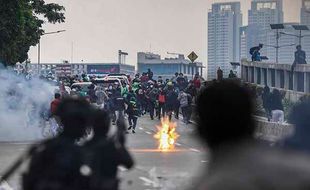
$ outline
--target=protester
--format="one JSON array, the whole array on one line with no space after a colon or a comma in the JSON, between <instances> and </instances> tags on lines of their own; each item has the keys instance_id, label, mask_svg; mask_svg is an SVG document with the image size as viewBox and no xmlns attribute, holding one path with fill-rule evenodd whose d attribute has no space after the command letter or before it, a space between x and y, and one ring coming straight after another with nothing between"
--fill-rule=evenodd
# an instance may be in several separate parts
<instances>
[{"instance_id":1,"label":"protester","mask_svg":"<svg viewBox=\"0 0 310 190\"><path fill-rule=\"evenodd\" d=\"M149 110L151 120L154 120L154 113L156 102L156 98L158 94L158 92L156 88L155 88L153 84L152 83L147 91L146 96L148 103L148 112Z\"/></svg>"},{"instance_id":2,"label":"protester","mask_svg":"<svg viewBox=\"0 0 310 190\"><path fill-rule=\"evenodd\" d=\"M178 99L177 101L178 96L174 89L172 85L172 82L171 84L167 86L166 98L165 107L165 111L168 117L171 122L172 116L173 111L175 111L175 109L177 105L176 106ZM176 112L175 114L177 114ZM176 117L178 117L177 115Z\"/></svg>"},{"instance_id":3,"label":"protester","mask_svg":"<svg viewBox=\"0 0 310 190\"><path fill-rule=\"evenodd\" d=\"M252 61L259 61L263 60L261 58L260 51L263 47L263 44L259 44L259 46L252 47L250 50L250 52L249 52L252 58Z\"/></svg>"},{"instance_id":4,"label":"protester","mask_svg":"<svg viewBox=\"0 0 310 190\"><path fill-rule=\"evenodd\" d=\"M126 112L128 115L128 120L129 126L128 130L132 130L132 133L135 133L136 128L138 120L139 115L140 113L138 112L140 112L135 98L133 96L128 103L128 106Z\"/></svg>"},{"instance_id":5,"label":"protester","mask_svg":"<svg viewBox=\"0 0 310 190\"><path fill-rule=\"evenodd\" d=\"M272 104L271 100L272 102L271 97L270 88L266 85L264 88L262 95L263 107L265 110L268 121L270 121L272 115L271 114L271 102Z\"/></svg>"},{"instance_id":6,"label":"protester","mask_svg":"<svg viewBox=\"0 0 310 190\"><path fill-rule=\"evenodd\" d=\"M278 122L283 123L284 121L284 109L282 101L282 97L279 90L275 89L274 89L270 97L271 104L271 108L272 120L274 122Z\"/></svg>"},{"instance_id":7,"label":"protester","mask_svg":"<svg viewBox=\"0 0 310 190\"><path fill-rule=\"evenodd\" d=\"M232 71L234 70L230 70L230 72L228 78L232 79L237 78L236 74Z\"/></svg>"},{"instance_id":8,"label":"protester","mask_svg":"<svg viewBox=\"0 0 310 190\"><path fill-rule=\"evenodd\" d=\"M114 122L118 120L120 114L124 114L123 113L125 109L125 99L122 95L121 93L121 89L120 86L117 86L117 87L113 93L113 104L115 111L115 118Z\"/></svg>"},{"instance_id":9,"label":"protester","mask_svg":"<svg viewBox=\"0 0 310 190\"><path fill-rule=\"evenodd\" d=\"M55 99L51 102L50 111L51 114L49 119L51 127L51 130L53 134L51 135L56 136L60 129L60 123L59 119L56 115L56 112L60 103L61 103L61 95L59 93L55 93L54 97Z\"/></svg>"},{"instance_id":10,"label":"protester","mask_svg":"<svg viewBox=\"0 0 310 190\"><path fill-rule=\"evenodd\" d=\"M181 90L179 96L178 94L178 99L180 102L180 106L182 111L183 119L184 123L187 124L188 124L190 119L189 116L189 110L190 104L189 99L191 99L191 96L185 92L186 91Z\"/></svg>"},{"instance_id":11,"label":"protester","mask_svg":"<svg viewBox=\"0 0 310 190\"><path fill-rule=\"evenodd\" d=\"M54 98L56 98L52 101L50 107L52 117L53 116L56 114L56 111L61 101L61 97L60 93L55 93Z\"/></svg>"},{"instance_id":12,"label":"protester","mask_svg":"<svg viewBox=\"0 0 310 190\"><path fill-rule=\"evenodd\" d=\"M166 99L166 95L165 91L161 88L159 89L158 98L158 119L161 119L161 116L165 117L165 109Z\"/></svg>"},{"instance_id":13,"label":"protester","mask_svg":"<svg viewBox=\"0 0 310 190\"><path fill-rule=\"evenodd\" d=\"M196 89L200 89L201 85L201 81L200 78L199 73L196 73L193 81L194 86Z\"/></svg>"},{"instance_id":14,"label":"protester","mask_svg":"<svg viewBox=\"0 0 310 190\"><path fill-rule=\"evenodd\" d=\"M217 71L217 80L219 81L223 80L223 72L220 67L219 67Z\"/></svg>"},{"instance_id":15,"label":"protester","mask_svg":"<svg viewBox=\"0 0 310 190\"><path fill-rule=\"evenodd\" d=\"M98 87L95 93L96 98L97 100L97 104L99 107L99 108L103 109L105 106L105 102L107 101L108 97L107 93L105 92L103 87Z\"/></svg>"},{"instance_id":16,"label":"protester","mask_svg":"<svg viewBox=\"0 0 310 190\"><path fill-rule=\"evenodd\" d=\"M177 86L179 89L180 90L184 90L187 86L187 82L184 76L183 77L183 73L179 73L179 75L176 80L177 84Z\"/></svg>"}]
</instances>

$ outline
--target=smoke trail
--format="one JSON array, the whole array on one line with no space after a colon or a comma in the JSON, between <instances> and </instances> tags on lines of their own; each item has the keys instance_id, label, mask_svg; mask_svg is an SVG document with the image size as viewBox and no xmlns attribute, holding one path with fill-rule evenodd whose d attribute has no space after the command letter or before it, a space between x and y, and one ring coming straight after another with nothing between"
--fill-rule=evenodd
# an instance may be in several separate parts
<instances>
[{"instance_id":1,"label":"smoke trail","mask_svg":"<svg viewBox=\"0 0 310 190\"><path fill-rule=\"evenodd\" d=\"M43 111L49 109L49 104L53 97L53 87L46 82L39 79L26 80L24 76L20 75L16 75L13 71L8 71L10 70L0 68L0 142L19 141L31 141L38 140L42 139L42 130L39 125L40 125L40 119Z\"/></svg>"}]
</instances>

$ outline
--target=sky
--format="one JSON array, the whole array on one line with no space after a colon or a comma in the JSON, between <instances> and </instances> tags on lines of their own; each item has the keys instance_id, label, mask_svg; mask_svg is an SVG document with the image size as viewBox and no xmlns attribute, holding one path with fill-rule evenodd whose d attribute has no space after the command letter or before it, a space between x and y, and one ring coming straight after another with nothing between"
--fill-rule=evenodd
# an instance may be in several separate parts
<instances>
[{"instance_id":1,"label":"sky","mask_svg":"<svg viewBox=\"0 0 310 190\"><path fill-rule=\"evenodd\" d=\"M43 27L47 32L51 32L59 30L65 30L67 32L50 35L42 36L41 43L41 63L58 63L65 59L77 63L85 62L92 63L118 62L118 50L122 50L128 52L129 54L126 60L128 64L136 65L137 59L137 52L151 52L160 54L164 57L174 57L166 54L168 52L185 54L187 56L191 51L195 51L199 57L198 60L206 64L207 56L207 13L211 8L211 4L215 2L229 2L226 0L86 0L46 0L46 2L53 2L65 6L66 10L66 22L63 24L47 24ZM299 22L299 17L301 4L301 0L284 0L284 18L285 22ZM247 12L250 8L250 0L240 0L242 8L243 18L243 24L247 25ZM38 47L32 47L29 52L29 56L32 63L37 63Z\"/></svg>"}]
</instances>

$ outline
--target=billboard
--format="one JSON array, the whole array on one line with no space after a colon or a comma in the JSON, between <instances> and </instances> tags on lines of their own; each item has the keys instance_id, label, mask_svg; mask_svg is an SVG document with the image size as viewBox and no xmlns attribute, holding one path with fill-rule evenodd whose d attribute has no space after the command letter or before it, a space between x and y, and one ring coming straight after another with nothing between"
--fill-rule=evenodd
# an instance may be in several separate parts
<instances>
[{"instance_id":1,"label":"billboard","mask_svg":"<svg viewBox=\"0 0 310 190\"><path fill-rule=\"evenodd\" d=\"M55 74L58 76L67 76L71 75L71 65L69 64L59 64L57 65L56 66L56 70Z\"/></svg>"},{"instance_id":2,"label":"billboard","mask_svg":"<svg viewBox=\"0 0 310 190\"><path fill-rule=\"evenodd\" d=\"M120 66L118 65L87 65L87 74L99 75L113 73L120 73Z\"/></svg>"}]
</instances>

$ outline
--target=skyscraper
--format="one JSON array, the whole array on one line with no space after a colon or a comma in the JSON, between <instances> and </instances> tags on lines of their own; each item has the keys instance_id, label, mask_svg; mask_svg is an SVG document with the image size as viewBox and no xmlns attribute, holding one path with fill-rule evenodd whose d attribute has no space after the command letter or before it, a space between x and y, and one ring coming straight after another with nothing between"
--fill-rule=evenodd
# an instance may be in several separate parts
<instances>
[{"instance_id":1,"label":"skyscraper","mask_svg":"<svg viewBox=\"0 0 310 190\"><path fill-rule=\"evenodd\" d=\"M301 24L303 25L307 25L310 29L310 0L302 0L302 6L300 16ZM301 42L302 48L306 53L306 56L308 64L310 63L310 38L309 36L302 38L302 44ZM309 35L310 33L308 30L307 32L303 32L304 35Z\"/></svg>"},{"instance_id":2,"label":"skyscraper","mask_svg":"<svg viewBox=\"0 0 310 190\"><path fill-rule=\"evenodd\" d=\"M240 57L240 50L239 37L240 39L239 31L242 24L242 17L240 5L240 2L230 2L228 3L218 3L212 4L212 10L208 14L208 79L211 80L217 78L217 69L220 67L223 71L224 77L227 77L231 68L230 62L239 61Z\"/></svg>"},{"instance_id":3,"label":"skyscraper","mask_svg":"<svg viewBox=\"0 0 310 190\"><path fill-rule=\"evenodd\" d=\"M301 13L300 18L301 16L301 24L310 26L310 0L302 0L302 4Z\"/></svg>"},{"instance_id":4,"label":"skyscraper","mask_svg":"<svg viewBox=\"0 0 310 190\"><path fill-rule=\"evenodd\" d=\"M282 0L253 0L251 4L251 10L249 10L248 15L248 19L249 25L258 25L262 28L264 29L268 29L270 28L270 24L283 23L283 4Z\"/></svg>"}]
</instances>

